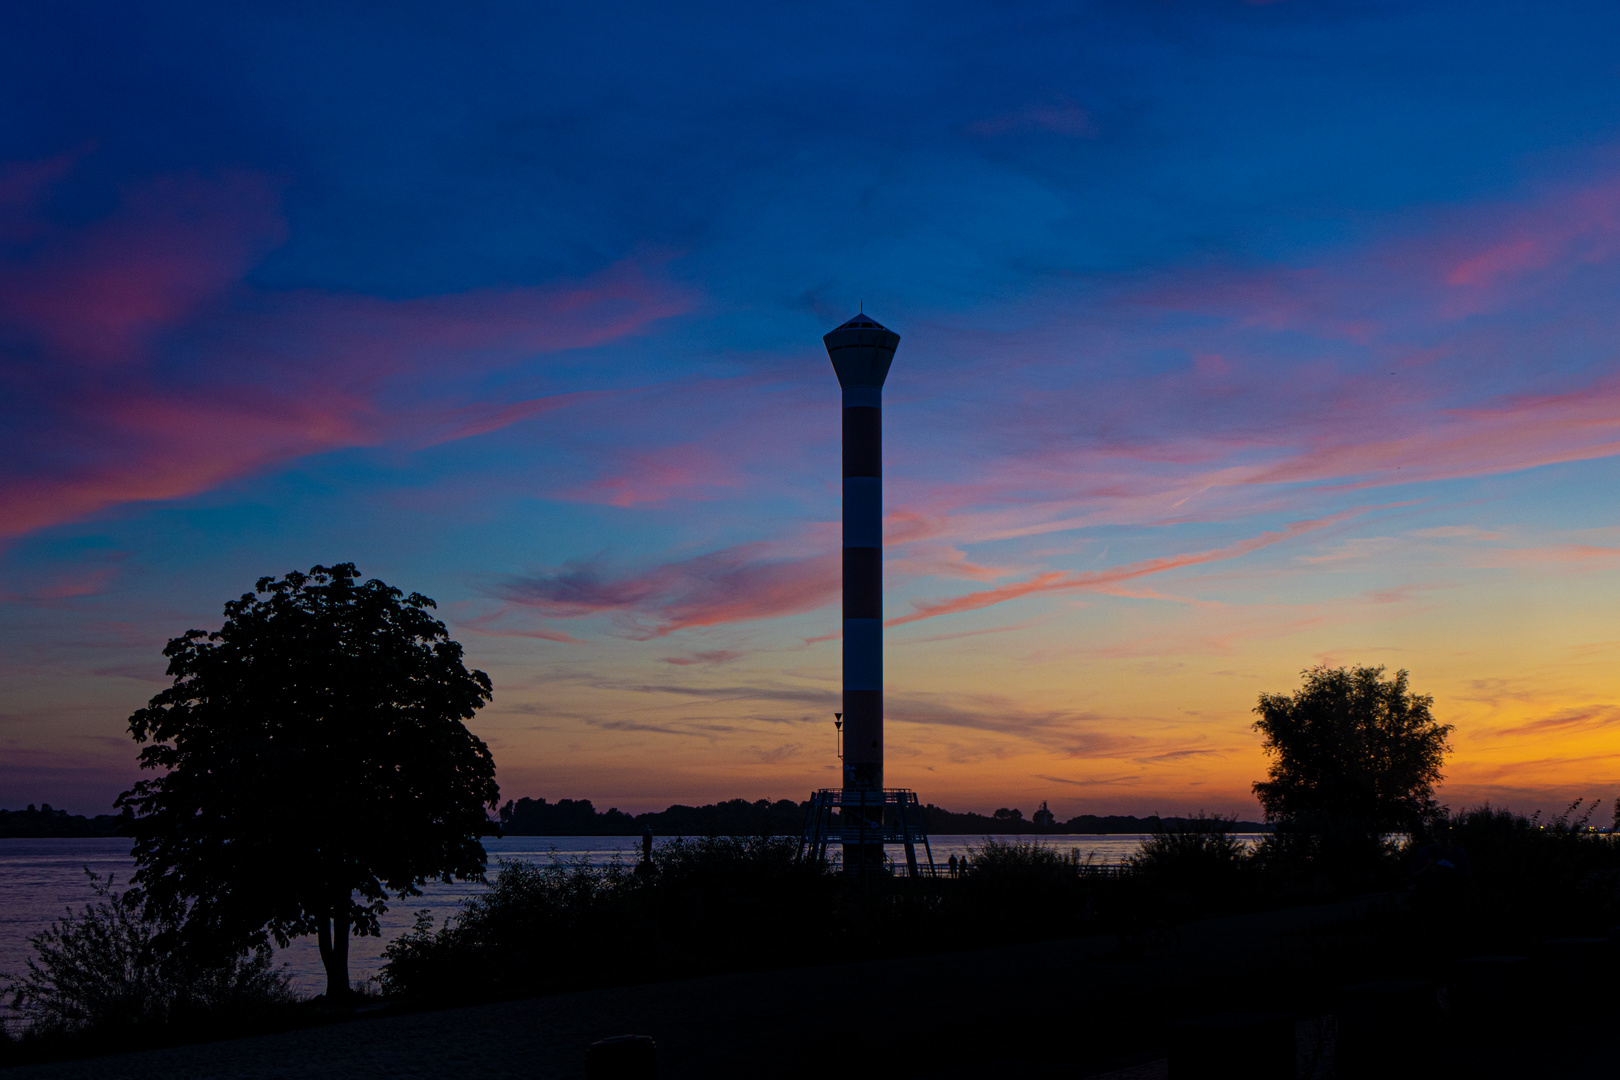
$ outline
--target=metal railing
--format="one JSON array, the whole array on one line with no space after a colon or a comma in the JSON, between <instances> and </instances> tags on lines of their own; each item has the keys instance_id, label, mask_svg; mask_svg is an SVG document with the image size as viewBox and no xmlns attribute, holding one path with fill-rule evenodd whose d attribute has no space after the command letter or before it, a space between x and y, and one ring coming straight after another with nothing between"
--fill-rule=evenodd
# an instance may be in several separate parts
<instances>
[{"instance_id":1,"label":"metal railing","mask_svg":"<svg viewBox=\"0 0 1620 1080\"><path fill-rule=\"evenodd\" d=\"M938 877L938 872L933 860L922 818L922 809L915 793L909 789L886 788L882 789L821 789L812 793L799 853L799 857L825 861L829 844L872 845L900 844L905 848L907 877ZM923 850L923 861L919 862L916 848L920 844Z\"/></svg>"}]
</instances>

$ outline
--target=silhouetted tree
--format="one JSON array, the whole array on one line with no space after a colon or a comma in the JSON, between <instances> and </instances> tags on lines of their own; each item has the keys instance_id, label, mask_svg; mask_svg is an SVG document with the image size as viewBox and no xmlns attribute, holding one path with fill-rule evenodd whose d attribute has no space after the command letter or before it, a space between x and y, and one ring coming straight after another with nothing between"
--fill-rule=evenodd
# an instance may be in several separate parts
<instances>
[{"instance_id":1,"label":"silhouetted tree","mask_svg":"<svg viewBox=\"0 0 1620 1080\"><path fill-rule=\"evenodd\" d=\"M1254 711L1261 717L1253 726L1265 735L1264 748L1271 758L1267 780L1252 785L1269 821L1278 825L1280 834L1307 835L1328 843L1375 844L1385 832L1414 829L1436 811L1432 790L1439 780L1452 726L1438 723L1431 715L1432 697L1410 692L1405 669L1386 680L1383 667L1330 668L1324 665L1303 672L1304 685L1291 695L1262 694Z\"/></svg>"},{"instance_id":2,"label":"silhouetted tree","mask_svg":"<svg viewBox=\"0 0 1620 1080\"><path fill-rule=\"evenodd\" d=\"M372 580L359 585L353 563L258 580L254 592L228 604L218 632L189 631L165 647L174 684L129 718L143 767L168 771L138 783L117 802L134 810L136 883L152 901L185 915L170 944L206 957L234 953L313 932L317 938L331 996L347 995L349 935L375 935L388 895L419 896L422 882L482 877L487 859L479 837L495 833L485 813L498 805L492 754L462 723L492 697L488 675L464 668L461 647L429 613L434 602Z\"/></svg>"}]
</instances>

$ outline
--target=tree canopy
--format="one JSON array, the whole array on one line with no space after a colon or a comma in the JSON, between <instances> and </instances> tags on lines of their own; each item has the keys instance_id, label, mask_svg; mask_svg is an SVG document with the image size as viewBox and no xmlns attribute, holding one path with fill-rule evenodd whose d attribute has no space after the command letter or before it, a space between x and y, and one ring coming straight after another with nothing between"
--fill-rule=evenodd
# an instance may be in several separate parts
<instances>
[{"instance_id":1,"label":"tree canopy","mask_svg":"<svg viewBox=\"0 0 1620 1080\"><path fill-rule=\"evenodd\" d=\"M191 630L165 647L173 684L129 718L143 768L166 771L136 784L117 804L133 809L137 884L150 901L185 912L174 945L210 954L238 952L313 932L318 937L330 994L347 994L348 937L376 933L388 896L413 897L425 881L480 878L487 863L480 837L496 833L486 813L499 804L490 749L462 723L492 697L489 676L463 666L462 649L431 614L433 600L371 580L359 585L353 563L258 579L254 591L226 604L224 625L216 632Z\"/></svg>"},{"instance_id":2,"label":"tree canopy","mask_svg":"<svg viewBox=\"0 0 1620 1080\"><path fill-rule=\"evenodd\" d=\"M1383 667L1330 668L1324 665L1301 672L1305 683L1291 695L1262 694L1254 711L1261 717L1253 726L1265 736L1264 749L1271 758L1267 780L1252 785L1269 821L1304 828L1347 828L1375 835L1414 827L1436 810L1432 791L1439 780L1452 726L1439 723L1431 716L1432 697L1411 693L1405 669L1386 679Z\"/></svg>"}]
</instances>

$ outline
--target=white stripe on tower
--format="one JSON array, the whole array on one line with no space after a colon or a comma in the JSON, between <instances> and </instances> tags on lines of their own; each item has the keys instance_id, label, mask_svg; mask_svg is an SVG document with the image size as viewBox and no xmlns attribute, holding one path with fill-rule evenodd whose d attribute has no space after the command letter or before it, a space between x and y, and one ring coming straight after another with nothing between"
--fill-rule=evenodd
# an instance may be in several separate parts
<instances>
[{"instance_id":1,"label":"white stripe on tower","mask_svg":"<svg viewBox=\"0 0 1620 1080\"><path fill-rule=\"evenodd\" d=\"M880 792L883 787L883 684L881 610L882 508L881 453L881 391L900 337L861 314L823 337L843 392L843 629L844 787L847 796L859 791ZM883 846L878 844L844 844L845 870L882 866Z\"/></svg>"}]
</instances>

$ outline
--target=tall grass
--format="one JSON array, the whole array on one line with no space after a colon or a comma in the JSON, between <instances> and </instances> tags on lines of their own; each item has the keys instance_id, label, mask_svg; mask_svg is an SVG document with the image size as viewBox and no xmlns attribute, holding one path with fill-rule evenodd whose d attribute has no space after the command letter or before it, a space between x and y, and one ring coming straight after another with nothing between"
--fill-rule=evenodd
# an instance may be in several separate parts
<instances>
[{"instance_id":1,"label":"tall grass","mask_svg":"<svg viewBox=\"0 0 1620 1080\"><path fill-rule=\"evenodd\" d=\"M274 968L269 950L198 965L159 947L160 936L174 933L178 918L159 914L128 892L117 892L111 879L89 873L96 900L77 912L70 910L30 940L37 954L27 962L27 974L7 980L2 991L16 1011L30 1022L33 1037L68 1036L95 1041L159 1038L179 1030L228 1029L296 1001L286 972Z\"/></svg>"},{"instance_id":2,"label":"tall grass","mask_svg":"<svg viewBox=\"0 0 1620 1080\"><path fill-rule=\"evenodd\" d=\"M437 926L427 913L420 914L414 929L387 947L380 982L386 995L439 998L545 992L598 984L785 962L803 955L827 922L828 895L839 882L826 868L797 861L797 841L786 837L676 839L659 847L656 873L648 875L616 860L602 867L554 856L548 864L503 860L488 892L465 901L461 910Z\"/></svg>"},{"instance_id":3,"label":"tall grass","mask_svg":"<svg viewBox=\"0 0 1620 1080\"><path fill-rule=\"evenodd\" d=\"M1138 891L1153 898L1155 906L1168 915L1232 910L1253 902L1255 887L1253 859L1244 842L1233 834L1234 819L1199 812L1195 817L1187 818L1145 837L1136 854L1127 861Z\"/></svg>"},{"instance_id":4,"label":"tall grass","mask_svg":"<svg viewBox=\"0 0 1620 1080\"><path fill-rule=\"evenodd\" d=\"M1233 833L1236 819L1199 812L1195 817L1182 819L1175 825L1163 828L1145 838L1129 864L1135 872L1157 878L1172 886L1228 878L1241 870L1248 856L1247 845Z\"/></svg>"},{"instance_id":5,"label":"tall grass","mask_svg":"<svg viewBox=\"0 0 1620 1080\"><path fill-rule=\"evenodd\" d=\"M1322 895L1300 884L1332 864L1318 847L1301 864L1278 858L1276 848L1248 852L1227 818L1202 814L1146 837L1121 873L1106 873L1080 852L1013 838L988 838L972 848L961 879L847 881L827 866L799 862L795 839L721 838L673 841L659 847L655 874L617 863L594 868L583 861L504 862L489 889L441 924L424 916L413 931L389 946L381 982L388 995L449 1000L536 993L719 971L823 962L849 950L880 956L1115 932L1190 918L1282 906ZM1593 838L1569 815L1546 822L1484 809L1458 816L1453 832L1475 854L1477 910L1494 923L1515 920L1528 927L1611 925L1620 918L1615 844ZM1380 846L1373 886L1398 889L1412 851L1397 852Z\"/></svg>"},{"instance_id":6,"label":"tall grass","mask_svg":"<svg viewBox=\"0 0 1620 1080\"><path fill-rule=\"evenodd\" d=\"M1466 924L1458 929L1472 939L1520 947L1546 937L1603 933L1620 921L1620 838L1591 829L1590 820L1598 805L1577 799L1561 813L1547 818L1539 813L1527 816L1485 805L1449 817L1450 840L1467 851L1471 868L1466 909L1457 915ZM1428 838L1415 836L1403 854L1410 861Z\"/></svg>"}]
</instances>

